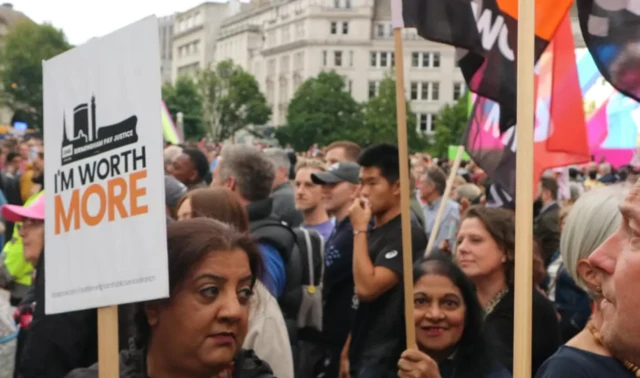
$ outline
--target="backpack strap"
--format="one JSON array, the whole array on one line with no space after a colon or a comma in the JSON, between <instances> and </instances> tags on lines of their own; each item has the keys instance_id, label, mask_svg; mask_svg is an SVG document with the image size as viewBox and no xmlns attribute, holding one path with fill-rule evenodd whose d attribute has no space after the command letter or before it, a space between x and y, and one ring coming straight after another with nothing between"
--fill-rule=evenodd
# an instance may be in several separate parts
<instances>
[{"instance_id":1,"label":"backpack strap","mask_svg":"<svg viewBox=\"0 0 640 378\"><path fill-rule=\"evenodd\" d=\"M313 249L311 241L311 239L309 231L303 228L301 230L305 238L306 247L307 251L308 271L310 282L313 285L315 281L314 279L313 258Z\"/></svg>"}]
</instances>

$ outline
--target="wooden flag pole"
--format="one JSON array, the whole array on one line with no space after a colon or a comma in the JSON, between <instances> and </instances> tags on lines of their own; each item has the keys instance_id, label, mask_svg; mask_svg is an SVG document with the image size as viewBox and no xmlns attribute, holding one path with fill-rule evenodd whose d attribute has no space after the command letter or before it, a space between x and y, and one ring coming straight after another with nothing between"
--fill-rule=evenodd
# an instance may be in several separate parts
<instances>
[{"instance_id":1,"label":"wooden flag pole","mask_svg":"<svg viewBox=\"0 0 640 378\"><path fill-rule=\"evenodd\" d=\"M535 0L518 0L517 71L517 112L516 197L516 235L515 246L516 250L515 271L514 357L513 374L514 378L531 378L531 357L533 274L533 207L532 200L534 196L533 190L534 128L534 108L535 104L534 89L534 72Z\"/></svg>"},{"instance_id":2,"label":"wooden flag pole","mask_svg":"<svg viewBox=\"0 0 640 378\"><path fill-rule=\"evenodd\" d=\"M118 306L110 306L98 309L98 346L99 378L119 378L119 352L118 329Z\"/></svg>"},{"instance_id":3,"label":"wooden flag pole","mask_svg":"<svg viewBox=\"0 0 640 378\"><path fill-rule=\"evenodd\" d=\"M464 150L464 146L459 146L457 150L456 157L450 171L445 190L443 194L443 199L440 203L433 228L430 234L428 244L425 252L425 256L428 256L432 252L439 228L444 211L447 201L446 201L450 196L454 181L457 175L457 171L460 165L460 164Z\"/></svg>"},{"instance_id":4,"label":"wooden flag pole","mask_svg":"<svg viewBox=\"0 0 640 378\"><path fill-rule=\"evenodd\" d=\"M413 260L411 230L410 195L409 165L407 131L406 126L406 103L404 85L404 65L403 50L402 27L394 27L395 68L396 72L396 97L397 119L397 127L400 173L401 199L401 213L403 256L404 307L407 349L416 348L415 329L413 315Z\"/></svg>"}]
</instances>

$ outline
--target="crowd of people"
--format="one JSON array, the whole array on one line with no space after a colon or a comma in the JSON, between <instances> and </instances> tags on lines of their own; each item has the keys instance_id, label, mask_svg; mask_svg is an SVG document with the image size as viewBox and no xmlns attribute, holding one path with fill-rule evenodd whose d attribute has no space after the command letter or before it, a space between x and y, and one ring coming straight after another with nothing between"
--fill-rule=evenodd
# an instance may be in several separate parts
<instances>
[{"instance_id":1,"label":"crowd of people","mask_svg":"<svg viewBox=\"0 0 640 378\"><path fill-rule=\"evenodd\" d=\"M210 144L205 142L165 147L164 159L170 298L119 307L120 373L123 378L207 377L262 378L503 378L512 377L515 300L514 295L515 233L513 201L498 199L488 176L472 162L460 163L449 198L444 198L452 162L417 153L407 162L399 161L397 146L383 144L363 148L351 141L339 141L323 148L315 145L305 152L256 145ZM534 207L534 276L532 326L532 378L640 377L640 327L633 316L640 286L640 186L633 166L615 169L605 162L549 171L541 178ZM0 155L2 216L7 237L0 265L0 288L9 291L19 329L15 365L10 373L17 378L98 377L96 309L55 315L44 315L44 237L43 154L41 141L35 138L4 147ZM412 254L415 262L413 272L403 272L399 164L410 164ZM413 274L413 315L418 349L406 349L403 274ZM434 248L427 251L427 241L436 229Z\"/></svg>"}]
</instances>

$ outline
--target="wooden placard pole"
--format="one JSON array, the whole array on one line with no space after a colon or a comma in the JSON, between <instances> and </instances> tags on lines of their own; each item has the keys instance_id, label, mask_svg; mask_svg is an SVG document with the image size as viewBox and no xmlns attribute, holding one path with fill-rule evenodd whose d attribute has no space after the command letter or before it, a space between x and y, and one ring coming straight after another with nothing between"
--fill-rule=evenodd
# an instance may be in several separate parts
<instances>
[{"instance_id":1,"label":"wooden placard pole","mask_svg":"<svg viewBox=\"0 0 640 378\"><path fill-rule=\"evenodd\" d=\"M118 328L118 306L110 306L98 309L98 346L99 378L119 378L119 351Z\"/></svg>"},{"instance_id":2,"label":"wooden placard pole","mask_svg":"<svg viewBox=\"0 0 640 378\"><path fill-rule=\"evenodd\" d=\"M516 243L515 278L514 353L513 374L514 378L531 378L531 357L533 274L533 207L532 200L534 196L533 190L534 126L534 108L535 104L534 87L534 72L535 0L519 0L518 4L517 69L517 111L516 197Z\"/></svg>"},{"instance_id":3,"label":"wooden placard pole","mask_svg":"<svg viewBox=\"0 0 640 378\"><path fill-rule=\"evenodd\" d=\"M445 190L436 215L434 226L430 234L427 247L425 251L425 257L432 253L435 241L437 236L447 200L450 196L454 181L457 175L464 150L464 146L459 146L456 155L453 165L451 167Z\"/></svg>"},{"instance_id":4,"label":"wooden placard pole","mask_svg":"<svg viewBox=\"0 0 640 378\"><path fill-rule=\"evenodd\" d=\"M404 63L403 50L402 27L394 27L395 68L396 74L396 97L397 119L397 127L400 173L401 199L401 221L402 227L404 302L404 307L407 348L416 348L415 329L413 315L413 260L411 232L410 193L409 167L408 146L406 123L406 103L404 85Z\"/></svg>"}]
</instances>

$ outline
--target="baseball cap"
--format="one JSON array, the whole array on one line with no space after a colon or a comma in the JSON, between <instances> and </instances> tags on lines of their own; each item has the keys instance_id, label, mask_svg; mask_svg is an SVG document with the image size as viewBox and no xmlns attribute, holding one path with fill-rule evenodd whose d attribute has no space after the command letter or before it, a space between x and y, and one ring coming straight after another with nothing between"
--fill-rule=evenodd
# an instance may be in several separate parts
<instances>
[{"instance_id":1,"label":"baseball cap","mask_svg":"<svg viewBox=\"0 0 640 378\"><path fill-rule=\"evenodd\" d=\"M321 172L313 173L311 176L313 182L318 185L335 184L343 182L348 182L354 184L359 184L359 175L360 167L358 164L350 162L340 162L342 163L337 163L331 166L329 170L325 172Z\"/></svg>"},{"instance_id":2,"label":"baseball cap","mask_svg":"<svg viewBox=\"0 0 640 378\"><path fill-rule=\"evenodd\" d=\"M5 220L11 222L21 222L26 218L40 220L45 220L45 194L41 194L35 201L26 206L12 205L3 205L1 209L2 215Z\"/></svg>"}]
</instances>

